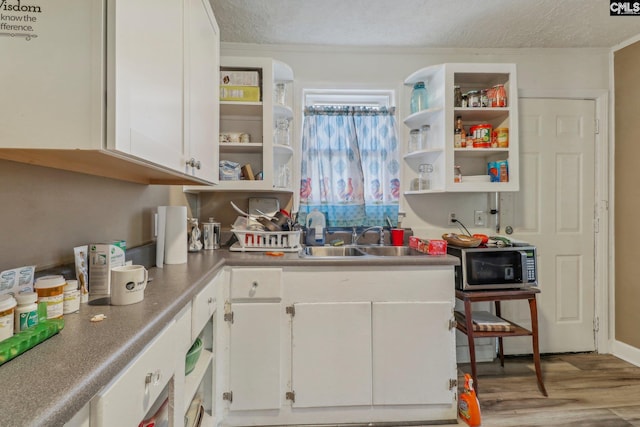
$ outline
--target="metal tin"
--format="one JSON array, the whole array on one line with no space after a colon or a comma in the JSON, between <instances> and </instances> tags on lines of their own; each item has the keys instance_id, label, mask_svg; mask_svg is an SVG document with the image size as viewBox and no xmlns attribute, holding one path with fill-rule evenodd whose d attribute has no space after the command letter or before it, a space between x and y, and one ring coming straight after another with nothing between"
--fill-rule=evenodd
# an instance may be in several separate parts
<instances>
[{"instance_id":1,"label":"metal tin","mask_svg":"<svg viewBox=\"0 0 640 427\"><path fill-rule=\"evenodd\" d=\"M221 224L216 222L205 222L207 223L203 223L203 233L204 249L207 250L220 249L220 240ZM210 217L210 221L213 219Z\"/></svg>"}]
</instances>

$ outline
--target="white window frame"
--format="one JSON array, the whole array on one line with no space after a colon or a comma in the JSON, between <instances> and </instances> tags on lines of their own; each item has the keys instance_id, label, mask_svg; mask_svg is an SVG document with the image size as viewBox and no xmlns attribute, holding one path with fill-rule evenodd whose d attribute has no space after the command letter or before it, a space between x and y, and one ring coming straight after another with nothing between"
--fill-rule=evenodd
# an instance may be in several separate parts
<instances>
[{"instance_id":1,"label":"white window frame","mask_svg":"<svg viewBox=\"0 0 640 427\"><path fill-rule=\"evenodd\" d=\"M303 89L303 97L304 107L315 106L345 105L373 107L386 107L388 108L395 107L395 90L381 89Z\"/></svg>"}]
</instances>

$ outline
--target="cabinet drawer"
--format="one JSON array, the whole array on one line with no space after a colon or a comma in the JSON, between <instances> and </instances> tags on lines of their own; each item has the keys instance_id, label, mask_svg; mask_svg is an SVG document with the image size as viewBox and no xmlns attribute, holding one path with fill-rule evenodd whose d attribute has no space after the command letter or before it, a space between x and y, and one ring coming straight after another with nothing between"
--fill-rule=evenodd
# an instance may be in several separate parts
<instances>
[{"instance_id":1,"label":"cabinet drawer","mask_svg":"<svg viewBox=\"0 0 640 427\"><path fill-rule=\"evenodd\" d=\"M216 303L216 284L219 274L194 297L192 305L191 339L192 343L198 336L210 317L212 316L215 311Z\"/></svg>"},{"instance_id":2,"label":"cabinet drawer","mask_svg":"<svg viewBox=\"0 0 640 427\"><path fill-rule=\"evenodd\" d=\"M276 268L235 268L231 270L231 296L232 300L245 299L281 299L282 277L282 269Z\"/></svg>"},{"instance_id":3,"label":"cabinet drawer","mask_svg":"<svg viewBox=\"0 0 640 427\"><path fill-rule=\"evenodd\" d=\"M94 398L91 403L91 425L108 427L123 425L137 425L144 417L173 376L179 358L184 359L184 349L189 333L190 324L186 320L190 313L189 309L178 321L173 320L167 328L156 337L126 369L109 385Z\"/></svg>"}]
</instances>

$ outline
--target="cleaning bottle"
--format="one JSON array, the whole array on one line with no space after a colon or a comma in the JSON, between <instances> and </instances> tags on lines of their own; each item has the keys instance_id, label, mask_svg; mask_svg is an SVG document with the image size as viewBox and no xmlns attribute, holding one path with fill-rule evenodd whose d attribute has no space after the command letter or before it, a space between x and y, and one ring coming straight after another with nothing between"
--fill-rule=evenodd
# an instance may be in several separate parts
<instances>
[{"instance_id":1,"label":"cleaning bottle","mask_svg":"<svg viewBox=\"0 0 640 427\"><path fill-rule=\"evenodd\" d=\"M479 403L474 389L473 388L473 380L469 374L465 374L465 383L463 392L460 394L458 402L458 412L463 421L471 427L476 427L481 425L481 415Z\"/></svg>"}]
</instances>

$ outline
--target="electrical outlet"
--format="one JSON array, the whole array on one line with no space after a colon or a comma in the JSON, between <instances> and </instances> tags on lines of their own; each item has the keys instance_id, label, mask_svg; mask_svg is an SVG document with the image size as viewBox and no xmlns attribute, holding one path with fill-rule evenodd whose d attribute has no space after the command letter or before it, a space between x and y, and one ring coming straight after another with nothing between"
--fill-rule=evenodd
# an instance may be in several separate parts
<instances>
[{"instance_id":1,"label":"electrical outlet","mask_svg":"<svg viewBox=\"0 0 640 427\"><path fill-rule=\"evenodd\" d=\"M448 220L447 224L451 226L453 226L457 223L454 220L456 219L456 215L454 212L450 212L448 215Z\"/></svg>"},{"instance_id":2,"label":"electrical outlet","mask_svg":"<svg viewBox=\"0 0 640 427\"><path fill-rule=\"evenodd\" d=\"M475 210L474 213L474 225L477 226L485 226L486 224L486 216L484 211L480 210Z\"/></svg>"}]
</instances>

